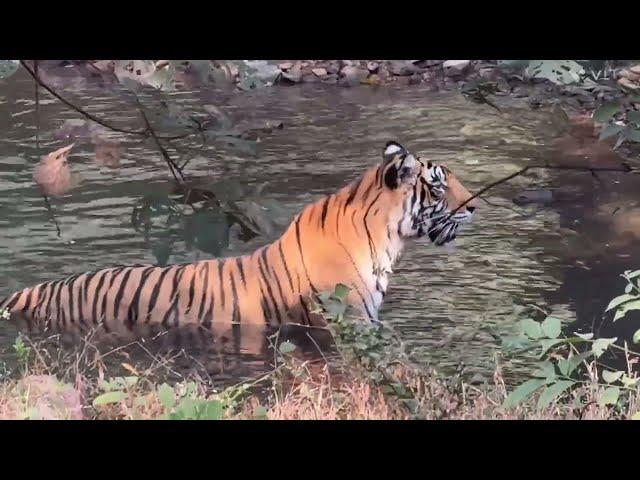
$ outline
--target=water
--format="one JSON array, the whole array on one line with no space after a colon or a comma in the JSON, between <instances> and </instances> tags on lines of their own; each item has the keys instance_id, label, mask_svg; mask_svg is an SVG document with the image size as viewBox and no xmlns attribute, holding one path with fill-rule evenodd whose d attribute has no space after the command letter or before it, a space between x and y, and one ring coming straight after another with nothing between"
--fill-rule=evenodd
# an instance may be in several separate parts
<instances>
[{"instance_id":1,"label":"water","mask_svg":"<svg viewBox=\"0 0 640 480\"><path fill-rule=\"evenodd\" d=\"M563 177L540 171L535 177L521 178L491 191L480 206L473 224L460 236L454 248L434 248L425 240L411 244L395 270L381 318L395 326L418 359L448 369L464 361L470 373L490 374L494 367L495 340L479 328L490 326L507 332L532 304L554 312L567 320L580 313L575 328L587 327L624 285L617 276L624 270L640 267L632 242L611 249L601 223L593 223L593 213L600 201L593 198L593 179L575 175L568 180L584 193L561 205L519 208L509 200L518 189L534 184L565 185ZM172 101L189 108L215 101L237 121L283 121L284 129L262 137L257 157L207 145L189 164L185 172L203 182L235 183L252 188L264 184L263 199L279 204L279 225L285 225L302 206L356 178L365 168L379 161L381 148L388 139L396 139L424 157L449 165L471 192L546 155L554 132L549 114L505 99L506 113L501 117L492 109L465 101L457 93L430 93L418 86L399 89L341 88L309 85L286 88L279 87L238 94L207 92L174 93ZM93 147L89 141L76 141L71 160L74 169L82 181L68 196L51 200L62 236L58 236L31 174L40 155L63 145L51 135L66 120L81 117L44 93L40 105L39 151L37 147L32 81L21 73L0 83L0 277L0 296L22 287L95 268L117 264L156 262L142 235L131 226L132 208L146 194L170 189L170 174L154 144L135 136L113 134L124 150L119 169L96 166ZM144 127L135 109L112 90L86 81L64 89L64 94L90 112L128 129ZM169 262L185 262L208 256L176 243ZM247 243L234 239L223 256L246 252L268 241L260 236ZM15 337L15 328L3 324L0 328L0 347L8 347ZM632 188L616 200L632 198ZM566 228L579 232L567 240ZM156 104L145 97L144 104Z\"/></svg>"}]
</instances>

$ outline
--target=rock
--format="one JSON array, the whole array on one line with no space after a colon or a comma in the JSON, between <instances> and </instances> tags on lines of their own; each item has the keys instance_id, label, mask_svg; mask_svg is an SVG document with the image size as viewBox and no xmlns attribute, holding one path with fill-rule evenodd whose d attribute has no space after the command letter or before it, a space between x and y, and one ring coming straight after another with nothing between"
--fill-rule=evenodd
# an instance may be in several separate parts
<instances>
[{"instance_id":1,"label":"rock","mask_svg":"<svg viewBox=\"0 0 640 480\"><path fill-rule=\"evenodd\" d=\"M322 81L320 82L327 84L333 84L337 83L338 79L338 78L337 74L329 74L320 80Z\"/></svg>"},{"instance_id":2,"label":"rock","mask_svg":"<svg viewBox=\"0 0 640 480\"><path fill-rule=\"evenodd\" d=\"M293 63L291 62L284 62L279 64L278 63L278 67L282 70L285 71L290 69L293 67Z\"/></svg>"},{"instance_id":3,"label":"rock","mask_svg":"<svg viewBox=\"0 0 640 480\"><path fill-rule=\"evenodd\" d=\"M469 68L471 60L448 60L443 63L443 68L446 75L452 77L461 75Z\"/></svg>"},{"instance_id":4,"label":"rock","mask_svg":"<svg viewBox=\"0 0 640 480\"><path fill-rule=\"evenodd\" d=\"M380 85L380 83L381 81L379 76L375 74L371 74L367 79L365 79L363 83L374 86L376 85Z\"/></svg>"},{"instance_id":5,"label":"rock","mask_svg":"<svg viewBox=\"0 0 640 480\"><path fill-rule=\"evenodd\" d=\"M301 83L316 83L320 82L320 78L314 74L303 74L301 79Z\"/></svg>"},{"instance_id":6,"label":"rock","mask_svg":"<svg viewBox=\"0 0 640 480\"><path fill-rule=\"evenodd\" d=\"M353 86L365 81L369 74L368 71L352 66L346 66L342 68L340 73L341 79L340 77L339 83L343 85Z\"/></svg>"},{"instance_id":7,"label":"rock","mask_svg":"<svg viewBox=\"0 0 640 480\"><path fill-rule=\"evenodd\" d=\"M640 64L633 66L630 69L629 67L629 71L640 75Z\"/></svg>"},{"instance_id":8,"label":"rock","mask_svg":"<svg viewBox=\"0 0 640 480\"><path fill-rule=\"evenodd\" d=\"M318 77L322 77L328 74L327 70L324 68L314 68L311 70L314 75Z\"/></svg>"},{"instance_id":9,"label":"rock","mask_svg":"<svg viewBox=\"0 0 640 480\"><path fill-rule=\"evenodd\" d=\"M636 83L629 79L624 77L623 77L618 80L618 84L624 88L636 92L640 91L640 84Z\"/></svg>"},{"instance_id":10,"label":"rock","mask_svg":"<svg viewBox=\"0 0 640 480\"><path fill-rule=\"evenodd\" d=\"M486 80L495 80L498 78L499 74L496 68L490 67L484 67L478 70L479 77Z\"/></svg>"},{"instance_id":11,"label":"rock","mask_svg":"<svg viewBox=\"0 0 640 480\"><path fill-rule=\"evenodd\" d=\"M409 83L410 85L414 85L422 83L422 75L421 75L418 73L415 74L409 77Z\"/></svg>"},{"instance_id":12,"label":"rock","mask_svg":"<svg viewBox=\"0 0 640 480\"><path fill-rule=\"evenodd\" d=\"M285 72L282 73L282 78L292 83L299 83L302 79L302 73L300 64L298 63Z\"/></svg>"},{"instance_id":13,"label":"rock","mask_svg":"<svg viewBox=\"0 0 640 480\"><path fill-rule=\"evenodd\" d=\"M400 76L408 76L412 75L420 69L411 63L412 62L394 60L389 62L389 70L393 75Z\"/></svg>"},{"instance_id":14,"label":"rock","mask_svg":"<svg viewBox=\"0 0 640 480\"><path fill-rule=\"evenodd\" d=\"M340 71L340 66L338 62L334 61L332 61L326 67L327 73L330 74L336 74Z\"/></svg>"},{"instance_id":15,"label":"rock","mask_svg":"<svg viewBox=\"0 0 640 480\"><path fill-rule=\"evenodd\" d=\"M367 62L366 66L370 73L376 73L378 70L380 66L381 65L377 62Z\"/></svg>"},{"instance_id":16,"label":"rock","mask_svg":"<svg viewBox=\"0 0 640 480\"><path fill-rule=\"evenodd\" d=\"M413 63L419 68L433 68L441 65L445 61L441 60L420 60Z\"/></svg>"}]
</instances>

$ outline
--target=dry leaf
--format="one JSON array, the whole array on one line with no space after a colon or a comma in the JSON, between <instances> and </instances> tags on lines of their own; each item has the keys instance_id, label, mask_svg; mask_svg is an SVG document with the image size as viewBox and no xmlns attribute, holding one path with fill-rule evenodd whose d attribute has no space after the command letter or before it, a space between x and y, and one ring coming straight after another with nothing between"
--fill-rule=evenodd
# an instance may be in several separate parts
<instances>
[{"instance_id":1,"label":"dry leaf","mask_svg":"<svg viewBox=\"0 0 640 480\"><path fill-rule=\"evenodd\" d=\"M48 196L58 196L63 195L67 192L74 186L76 182L67 161L70 151L74 144L67 146L50 153L42 158L40 162L36 167L34 173L34 179L41 189L44 194Z\"/></svg>"},{"instance_id":2,"label":"dry leaf","mask_svg":"<svg viewBox=\"0 0 640 480\"><path fill-rule=\"evenodd\" d=\"M95 160L96 164L110 168L117 168L120 166L121 150L119 143L101 140L95 143Z\"/></svg>"}]
</instances>

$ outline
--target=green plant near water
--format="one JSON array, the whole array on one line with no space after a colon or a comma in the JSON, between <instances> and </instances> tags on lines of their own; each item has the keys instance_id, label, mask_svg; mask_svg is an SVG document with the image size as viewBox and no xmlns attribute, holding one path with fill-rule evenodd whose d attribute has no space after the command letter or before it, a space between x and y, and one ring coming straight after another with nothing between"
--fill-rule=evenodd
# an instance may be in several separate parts
<instances>
[{"instance_id":1,"label":"green plant near water","mask_svg":"<svg viewBox=\"0 0 640 480\"><path fill-rule=\"evenodd\" d=\"M503 338L502 347L506 354L521 354L526 351L535 351L538 362L531 378L516 388L504 402L504 408L512 408L530 399L534 394L539 393L536 407L542 410L558 400L566 399L565 405L574 409L585 409L584 393L590 390L599 392L597 401L600 406L610 406L615 416L624 416L631 406L630 402L638 395L640 379L632 367L640 361L640 352L629 347L627 342L620 346L615 338L594 338L593 333L583 334L579 333L569 336L563 334L561 321L557 317L549 316L542 322L526 319L520 322L518 335ZM625 293L613 299L605 310L615 312L613 322L623 318L629 311L640 310L640 271L626 271L623 275L627 282ZM620 370L609 367L604 360L606 352L623 352L626 362L626 369ZM632 343L640 343L640 328L633 336ZM631 418L640 420L640 411L630 413Z\"/></svg>"}]
</instances>

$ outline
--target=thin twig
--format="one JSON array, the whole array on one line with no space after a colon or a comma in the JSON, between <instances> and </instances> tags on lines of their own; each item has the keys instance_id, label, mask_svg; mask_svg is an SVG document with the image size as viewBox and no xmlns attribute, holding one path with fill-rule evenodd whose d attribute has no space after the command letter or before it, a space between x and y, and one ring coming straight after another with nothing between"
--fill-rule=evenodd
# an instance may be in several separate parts
<instances>
[{"instance_id":1,"label":"thin twig","mask_svg":"<svg viewBox=\"0 0 640 480\"><path fill-rule=\"evenodd\" d=\"M626 168L596 167L597 168L590 167L543 165L529 165L509 175L487 185L471 196L448 214L448 219L459 210L474 199L485 193L495 187L512 179L524 174L529 170L537 169L560 170L565 170L589 172L599 171L614 172L620 172L627 173L632 171L632 169L625 165Z\"/></svg>"},{"instance_id":2,"label":"thin twig","mask_svg":"<svg viewBox=\"0 0 640 480\"><path fill-rule=\"evenodd\" d=\"M81 109L60 95L40 79L38 75L30 68L24 60L20 60L21 64L34 79L41 86L48 92L60 101L85 117L111 130L123 133L141 135L147 135L147 130L130 130L121 128L114 126L95 116Z\"/></svg>"},{"instance_id":3,"label":"thin twig","mask_svg":"<svg viewBox=\"0 0 640 480\"><path fill-rule=\"evenodd\" d=\"M175 180L180 183L184 183L185 179L181 169L173 161L168 153L164 147L161 143L160 140L151 126L147 116L141 103L137 95L135 97L138 108L146 125L146 129L150 134L160 151L167 164L168 165ZM176 174L176 172L180 175L180 180Z\"/></svg>"}]
</instances>

